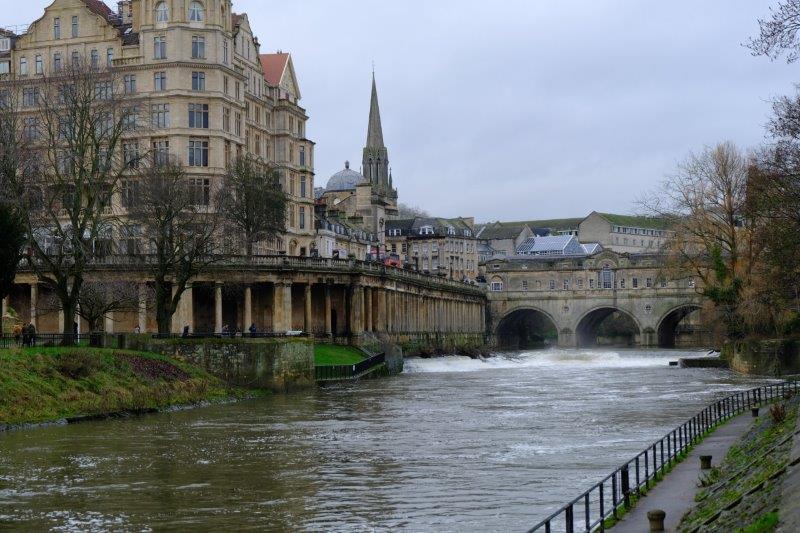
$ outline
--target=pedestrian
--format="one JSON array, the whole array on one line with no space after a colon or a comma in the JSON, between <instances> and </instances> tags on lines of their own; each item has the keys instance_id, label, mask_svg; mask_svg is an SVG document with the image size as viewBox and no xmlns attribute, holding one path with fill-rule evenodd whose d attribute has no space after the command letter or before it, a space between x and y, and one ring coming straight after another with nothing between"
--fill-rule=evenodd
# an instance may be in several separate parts
<instances>
[{"instance_id":1,"label":"pedestrian","mask_svg":"<svg viewBox=\"0 0 800 533\"><path fill-rule=\"evenodd\" d=\"M188 338L189 336L189 325L185 325L183 329L182 337L184 338Z\"/></svg>"},{"instance_id":2,"label":"pedestrian","mask_svg":"<svg viewBox=\"0 0 800 533\"><path fill-rule=\"evenodd\" d=\"M136 325L134 329L134 333L136 334L140 334L141 333L141 329L139 325Z\"/></svg>"},{"instance_id":3,"label":"pedestrian","mask_svg":"<svg viewBox=\"0 0 800 533\"><path fill-rule=\"evenodd\" d=\"M28 342L30 347L34 347L36 343L36 329L33 323L28 324Z\"/></svg>"},{"instance_id":4,"label":"pedestrian","mask_svg":"<svg viewBox=\"0 0 800 533\"><path fill-rule=\"evenodd\" d=\"M251 337L256 337L257 335L257 329L255 324L253 322L249 328L249 333Z\"/></svg>"},{"instance_id":5,"label":"pedestrian","mask_svg":"<svg viewBox=\"0 0 800 533\"><path fill-rule=\"evenodd\" d=\"M22 344L22 346L26 346L27 348L28 342L28 323L24 324L26 325L20 327L20 333Z\"/></svg>"},{"instance_id":6,"label":"pedestrian","mask_svg":"<svg viewBox=\"0 0 800 533\"><path fill-rule=\"evenodd\" d=\"M221 336L224 337L228 336L229 334L229 327L226 323L222 328L221 332Z\"/></svg>"}]
</instances>

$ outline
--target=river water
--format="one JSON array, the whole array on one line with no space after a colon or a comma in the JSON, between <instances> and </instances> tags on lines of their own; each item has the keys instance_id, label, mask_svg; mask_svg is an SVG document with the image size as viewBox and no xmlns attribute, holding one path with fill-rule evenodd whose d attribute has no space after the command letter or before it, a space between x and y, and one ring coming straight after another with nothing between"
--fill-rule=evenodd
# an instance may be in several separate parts
<instances>
[{"instance_id":1,"label":"river water","mask_svg":"<svg viewBox=\"0 0 800 533\"><path fill-rule=\"evenodd\" d=\"M485 361L456 357L407 361L403 376L239 403L129 419L11 432L0 436L0 529L75 531L223 530L321 531L521 531L579 493L724 392L755 386L757 382L722 370L670 368L667 363L686 352L615 350L547 350L502 354Z\"/></svg>"}]
</instances>

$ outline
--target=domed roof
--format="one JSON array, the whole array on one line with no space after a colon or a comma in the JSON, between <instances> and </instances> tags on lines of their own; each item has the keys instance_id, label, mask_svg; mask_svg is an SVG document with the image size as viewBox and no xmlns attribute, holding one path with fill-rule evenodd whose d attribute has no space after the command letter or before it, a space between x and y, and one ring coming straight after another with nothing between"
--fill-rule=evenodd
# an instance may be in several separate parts
<instances>
[{"instance_id":1,"label":"domed roof","mask_svg":"<svg viewBox=\"0 0 800 533\"><path fill-rule=\"evenodd\" d=\"M342 191L353 190L366 179L359 173L350 169L349 161L345 161L345 169L333 175L329 180L326 187L326 191Z\"/></svg>"}]
</instances>

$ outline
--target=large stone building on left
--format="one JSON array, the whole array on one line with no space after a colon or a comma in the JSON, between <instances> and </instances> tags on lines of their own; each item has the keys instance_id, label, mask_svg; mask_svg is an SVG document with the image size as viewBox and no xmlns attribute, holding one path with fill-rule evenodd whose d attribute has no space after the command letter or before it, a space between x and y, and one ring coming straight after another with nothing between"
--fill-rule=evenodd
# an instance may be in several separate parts
<instances>
[{"instance_id":1,"label":"large stone building on left","mask_svg":"<svg viewBox=\"0 0 800 533\"><path fill-rule=\"evenodd\" d=\"M100 0L54 0L24 32L0 31L0 84L35 85L38 79L55 72L72 61L89 61L93 66L114 68L132 99L147 105L137 110L149 127L141 129L142 137L126 139L127 150L165 153L183 163L192 186L198 190L198 197L206 202L231 161L236 155L249 154L277 167L289 199L285 234L256 245L257 253L285 253L289 255L310 255L314 241L314 143L306 138L307 113L299 104L301 95L291 56L286 53L261 54L259 39L254 35L246 14L235 14L230 0L126 0L119 2L116 13Z\"/></svg>"}]
</instances>

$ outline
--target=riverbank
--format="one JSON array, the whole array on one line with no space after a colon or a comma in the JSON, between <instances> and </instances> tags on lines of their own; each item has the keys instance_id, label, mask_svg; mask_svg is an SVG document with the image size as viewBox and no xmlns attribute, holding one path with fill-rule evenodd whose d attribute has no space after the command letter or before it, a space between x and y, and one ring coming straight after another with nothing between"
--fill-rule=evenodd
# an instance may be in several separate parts
<instances>
[{"instance_id":1,"label":"riverbank","mask_svg":"<svg viewBox=\"0 0 800 533\"><path fill-rule=\"evenodd\" d=\"M172 407L230 400L252 396L254 392L230 387L204 370L185 362L169 357L152 353L123 350L57 347L0 350L0 431L20 426L80 420L121 414L154 412Z\"/></svg>"}]
</instances>

